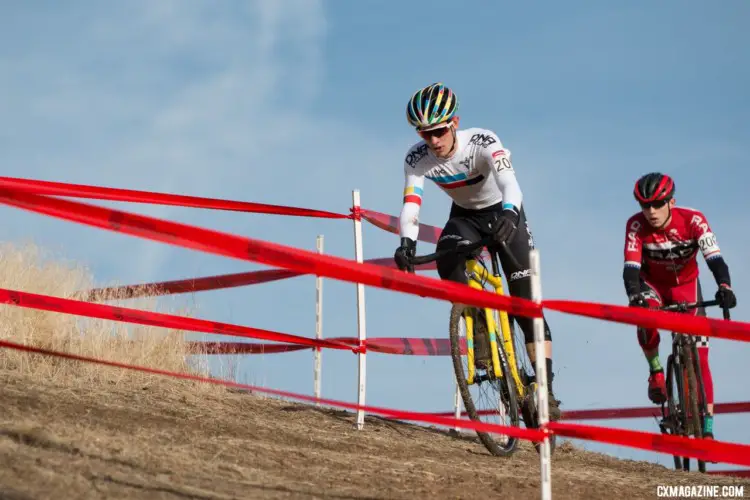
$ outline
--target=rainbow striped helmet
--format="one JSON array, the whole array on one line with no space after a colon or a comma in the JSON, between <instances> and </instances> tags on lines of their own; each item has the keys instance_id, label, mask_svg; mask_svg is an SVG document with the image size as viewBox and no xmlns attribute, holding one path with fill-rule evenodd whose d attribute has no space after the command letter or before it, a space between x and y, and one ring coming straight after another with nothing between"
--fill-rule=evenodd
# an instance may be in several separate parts
<instances>
[{"instance_id":1,"label":"rainbow striped helmet","mask_svg":"<svg viewBox=\"0 0 750 500\"><path fill-rule=\"evenodd\" d=\"M438 82L423 88L415 92L412 96L407 105L406 113L409 124L421 131L431 129L443 124L451 119L456 113L458 109L458 98L451 90L442 83Z\"/></svg>"}]
</instances>

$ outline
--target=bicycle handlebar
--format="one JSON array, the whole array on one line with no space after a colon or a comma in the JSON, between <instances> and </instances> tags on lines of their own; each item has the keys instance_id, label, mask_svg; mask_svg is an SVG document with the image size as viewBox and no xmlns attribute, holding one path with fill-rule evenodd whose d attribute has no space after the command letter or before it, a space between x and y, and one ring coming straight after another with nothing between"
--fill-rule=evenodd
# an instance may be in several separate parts
<instances>
[{"instance_id":1,"label":"bicycle handlebar","mask_svg":"<svg viewBox=\"0 0 750 500\"><path fill-rule=\"evenodd\" d=\"M685 303L685 302L659 307L658 309L666 311L673 311L684 312L688 310L701 307L722 306L721 302L717 300L706 300L708 301L703 301L691 303ZM724 320L730 320L730 313L728 308L722 307Z\"/></svg>"},{"instance_id":2,"label":"bicycle handlebar","mask_svg":"<svg viewBox=\"0 0 750 500\"><path fill-rule=\"evenodd\" d=\"M493 235L488 235L473 243L466 245L457 246L456 248L443 249L432 253L414 257L410 259L410 265L408 271L413 273L413 266L432 262L446 255L453 254L461 255L473 252L478 249L493 243L494 239ZM518 269L522 268L508 246L506 242L502 242L499 247L507 257L512 265Z\"/></svg>"}]
</instances>

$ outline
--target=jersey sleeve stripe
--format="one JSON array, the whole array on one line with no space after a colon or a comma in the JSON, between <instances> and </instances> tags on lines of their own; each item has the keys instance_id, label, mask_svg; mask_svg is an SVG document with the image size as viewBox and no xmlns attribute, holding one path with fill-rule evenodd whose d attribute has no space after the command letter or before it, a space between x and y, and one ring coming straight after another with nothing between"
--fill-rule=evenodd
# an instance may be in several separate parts
<instances>
[{"instance_id":1,"label":"jersey sleeve stripe","mask_svg":"<svg viewBox=\"0 0 750 500\"><path fill-rule=\"evenodd\" d=\"M422 201L422 197L423 189L420 187L414 186L410 186L405 188L403 202L406 203L414 203L421 206Z\"/></svg>"},{"instance_id":2,"label":"jersey sleeve stripe","mask_svg":"<svg viewBox=\"0 0 750 500\"><path fill-rule=\"evenodd\" d=\"M414 186L410 186L404 189L404 196L413 195L415 195L421 197L423 194L423 189L420 187Z\"/></svg>"},{"instance_id":3,"label":"jersey sleeve stripe","mask_svg":"<svg viewBox=\"0 0 750 500\"><path fill-rule=\"evenodd\" d=\"M627 267L639 268L641 267L641 263L633 261L625 261L624 265Z\"/></svg>"}]
</instances>

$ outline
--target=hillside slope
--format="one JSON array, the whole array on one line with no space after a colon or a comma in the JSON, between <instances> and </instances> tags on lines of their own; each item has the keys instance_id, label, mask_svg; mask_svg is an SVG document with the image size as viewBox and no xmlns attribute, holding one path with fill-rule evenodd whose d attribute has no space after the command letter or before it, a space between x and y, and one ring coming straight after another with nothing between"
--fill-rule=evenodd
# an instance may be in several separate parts
<instances>
[{"instance_id":1,"label":"hillside slope","mask_svg":"<svg viewBox=\"0 0 750 500\"><path fill-rule=\"evenodd\" d=\"M364 431L354 431L352 414L231 391L216 385L190 383L158 376L0 349L0 500L119 498L191 499L276 498L504 498L539 498L539 457L528 443L511 459L492 458L472 436L461 438L419 426L368 417ZM204 363L186 363L185 333L2 305L0 309L0 338L76 354L182 372L205 373ZM744 484L738 479L677 473L660 466L619 460L562 445L556 453L553 470L554 499L603 498L654 498L658 484ZM94 286L93 278L80 266L51 259L34 246L0 245L0 287L69 298ZM140 299L120 302L128 307L188 314L162 300Z\"/></svg>"},{"instance_id":2,"label":"hillside slope","mask_svg":"<svg viewBox=\"0 0 750 500\"><path fill-rule=\"evenodd\" d=\"M527 446L511 459L492 458L474 439L456 438L435 430L369 417L364 431L354 431L352 414L229 391L203 390L182 382L150 384L130 388L112 383L110 387L86 387L55 384L15 372L0 371L0 400L3 409L0 421L0 499L55 498L152 498L175 499L281 498L467 498L480 496L495 498L539 498L539 456ZM655 498L657 484L745 484L750 491L750 482L735 478L676 473L660 466L616 459L564 446L555 456L553 471L553 497L557 499L625 498Z\"/></svg>"}]
</instances>

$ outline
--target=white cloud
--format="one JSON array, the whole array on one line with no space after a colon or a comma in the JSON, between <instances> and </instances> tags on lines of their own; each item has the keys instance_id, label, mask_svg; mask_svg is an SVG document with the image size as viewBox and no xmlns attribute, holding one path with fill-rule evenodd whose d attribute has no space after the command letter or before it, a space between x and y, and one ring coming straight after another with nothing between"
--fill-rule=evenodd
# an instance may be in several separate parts
<instances>
[{"instance_id":1,"label":"white cloud","mask_svg":"<svg viewBox=\"0 0 750 500\"><path fill-rule=\"evenodd\" d=\"M28 26L58 16L78 23L52 27L39 39L21 35L15 45L21 49L0 58L0 93L5 97L1 104L9 146L3 153L9 175L141 189L230 197L269 198L252 185L270 173L274 177L291 160L284 147L314 125L305 112L317 94L322 76L322 44L326 26L321 3L315 0L280 3L273 1L226 3L222 9L203 2L163 1L93 8L88 17L78 17L73 9L60 9L44 12L20 8L15 21ZM142 256L139 276L153 275L172 249L160 244L118 238L86 230L86 242L104 254L127 250L130 257ZM124 209L169 218L176 212L173 208L126 205ZM38 221L43 227L61 227L64 223L19 216L19 230L28 226L26 220ZM74 228L72 234L81 236L82 229Z\"/></svg>"}]
</instances>

